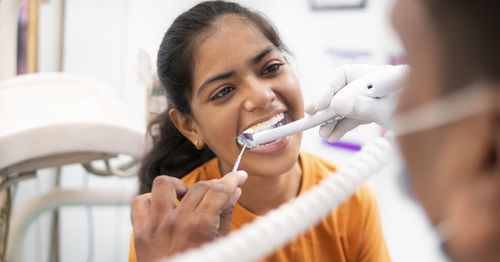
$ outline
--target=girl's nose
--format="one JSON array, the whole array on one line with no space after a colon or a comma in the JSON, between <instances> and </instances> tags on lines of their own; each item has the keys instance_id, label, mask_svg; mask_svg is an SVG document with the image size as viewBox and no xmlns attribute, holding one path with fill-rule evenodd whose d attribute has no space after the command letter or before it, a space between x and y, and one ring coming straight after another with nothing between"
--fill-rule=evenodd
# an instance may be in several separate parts
<instances>
[{"instance_id":1,"label":"girl's nose","mask_svg":"<svg viewBox=\"0 0 500 262\"><path fill-rule=\"evenodd\" d=\"M259 80L254 80L248 82L245 87L246 91L246 98L243 105L244 105L245 110L249 111L253 111L257 109L264 109L268 107L271 103L273 101L276 99L276 95L271 87L271 85L265 81Z\"/></svg>"}]
</instances>

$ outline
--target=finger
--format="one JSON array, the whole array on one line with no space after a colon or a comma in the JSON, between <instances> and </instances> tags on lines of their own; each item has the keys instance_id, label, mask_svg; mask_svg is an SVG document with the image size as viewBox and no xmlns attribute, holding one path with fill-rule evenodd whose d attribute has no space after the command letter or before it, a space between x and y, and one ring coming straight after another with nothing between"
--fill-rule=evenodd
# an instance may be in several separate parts
<instances>
[{"instance_id":1,"label":"finger","mask_svg":"<svg viewBox=\"0 0 500 262\"><path fill-rule=\"evenodd\" d=\"M362 123L358 120L352 119L348 119L344 118L337 123L334 129L331 133L327 140L331 143L335 142L339 140L348 132L361 124Z\"/></svg>"},{"instance_id":2,"label":"finger","mask_svg":"<svg viewBox=\"0 0 500 262\"><path fill-rule=\"evenodd\" d=\"M337 96L341 89L345 86L353 81L370 73L387 68L392 66L366 65L345 65L336 68L330 73L328 79L321 85L321 89L320 95L312 102L307 104L305 108L305 113L311 114L324 109L329 105L334 96Z\"/></svg>"},{"instance_id":3,"label":"finger","mask_svg":"<svg viewBox=\"0 0 500 262\"><path fill-rule=\"evenodd\" d=\"M210 181L208 190L199 204L197 210L206 214L209 216L216 216L220 215L225 207L232 202L233 196L235 195L237 186L243 183L246 178L246 172L232 172L227 174L223 178L218 181Z\"/></svg>"},{"instance_id":4,"label":"finger","mask_svg":"<svg viewBox=\"0 0 500 262\"><path fill-rule=\"evenodd\" d=\"M331 100L334 95L333 91L327 87L321 89L320 94L305 106L305 112L310 115L315 113L318 111L325 109L329 104Z\"/></svg>"},{"instance_id":5,"label":"finger","mask_svg":"<svg viewBox=\"0 0 500 262\"><path fill-rule=\"evenodd\" d=\"M237 186L241 186L246 180L248 176L246 172L242 170L240 170L236 172L231 172L227 174L222 177L221 182L225 183L226 184L231 188L234 190Z\"/></svg>"},{"instance_id":6,"label":"finger","mask_svg":"<svg viewBox=\"0 0 500 262\"><path fill-rule=\"evenodd\" d=\"M396 104L396 102L390 96L388 97L378 99L369 97L360 96L355 99L356 106L354 114L361 116L363 116L363 120L367 122L375 122L380 125L387 127L393 114Z\"/></svg>"},{"instance_id":7,"label":"finger","mask_svg":"<svg viewBox=\"0 0 500 262\"><path fill-rule=\"evenodd\" d=\"M313 114L318 111L325 109L329 105L331 100L334 96L342 87L346 85L345 71L345 67L342 66L335 69L330 73L328 78L320 86L320 91L318 95L312 102L307 104L305 108L305 112L309 114Z\"/></svg>"},{"instance_id":8,"label":"finger","mask_svg":"<svg viewBox=\"0 0 500 262\"><path fill-rule=\"evenodd\" d=\"M308 103L305 105L305 112L308 114L313 114L315 113L317 109L316 110L316 105L317 101L313 101Z\"/></svg>"},{"instance_id":9,"label":"finger","mask_svg":"<svg viewBox=\"0 0 500 262\"><path fill-rule=\"evenodd\" d=\"M196 183L193 187L184 197L181 201L179 205L179 212L189 212L197 208L200 204L203 199L207 198L209 202L213 194L206 197L205 195L209 190L209 188L214 186L215 183L222 183L225 187L226 185L229 192L233 192L237 186L241 186L245 182L247 178L247 174L244 170L239 170L239 171L226 174L223 178L209 181L203 181ZM224 202L224 197L218 196L216 200ZM221 205L220 203L215 203L215 207L209 209L217 209L217 207Z\"/></svg>"},{"instance_id":10,"label":"finger","mask_svg":"<svg viewBox=\"0 0 500 262\"><path fill-rule=\"evenodd\" d=\"M352 90L342 90L342 91L335 95L332 99L330 103L330 108L335 112L345 117L349 117L352 118L354 107L354 100L355 94L352 94Z\"/></svg>"},{"instance_id":11,"label":"finger","mask_svg":"<svg viewBox=\"0 0 500 262\"><path fill-rule=\"evenodd\" d=\"M325 138L329 137L334 129L338 121L332 121L332 122L321 126L319 130L319 133L320 137Z\"/></svg>"},{"instance_id":12,"label":"finger","mask_svg":"<svg viewBox=\"0 0 500 262\"><path fill-rule=\"evenodd\" d=\"M231 230L232 220L232 216L234 209L234 207L242 192L240 188L236 188L234 193L230 202L222 211L220 217L220 224L218 232L219 235L222 236L229 234Z\"/></svg>"},{"instance_id":13,"label":"finger","mask_svg":"<svg viewBox=\"0 0 500 262\"><path fill-rule=\"evenodd\" d=\"M327 108L334 96L345 84L343 77L342 76L342 80L335 81L333 82L329 82L326 84L324 84L326 87L322 89L314 104L314 112L319 111L324 109Z\"/></svg>"},{"instance_id":14,"label":"finger","mask_svg":"<svg viewBox=\"0 0 500 262\"><path fill-rule=\"evenodd\" d=\"M182 199L179 204L179 212L191 212L191 211L196 209L203 197L206 193L208 190L209 184L208 186L209 181L199 181L192 187Z\"/></svg>"},{"instance_id":15,"label":"finger","mask_svg":"<svg viewBox=\"0 0 500 262\"><path fill-rule=\"evenodd\" d=\"M152 190L151 203L151 213L152 219L157 219L161 216L170 211L176 207L176 201L179 194L181 196L185 194L188 188L182 181L176 178L162 175L155 178L153 182Z\"/></svg>"},{"instance_id":16,"label":"finger","mask_svg":"<svg viewBox=\"0 0 500 262\"><path fill-rule=\"evenodd\" d=\"M134 231L136 231L135 229L139 229L144 227L147 223L149 219L150 213L151 197L151 193L147 193L147 194L140 195L135 197L132 202L131 207L131 215L132 225L134 229Z\"/></svg>"},{"instance_id":17,"label":"finger","mask_svg":"<svg viewBox=\"0 0 500 262\"><path fill-rule=\"evenodd\" d=\"M341 88L355 80L356 80L368 74L391 66L384 65L384 66L377 65L361 64L354 65L345 65L338 67L332 71L329 78L327 82L330 88L335 93L339 92Z\"/></svg>"},{"instance_id":18,"label":"finger","mask_svg":"<svg viewBox=\"0 0 500 262\"><path fill-rule=\"evenodd\" d=\"M360 65L348 65L344 66L344 68L346 83L349 83L363 76L368 74L385 68L392 67L391 65L375 65L364 64Z\"/></svg>"}]
</instances>

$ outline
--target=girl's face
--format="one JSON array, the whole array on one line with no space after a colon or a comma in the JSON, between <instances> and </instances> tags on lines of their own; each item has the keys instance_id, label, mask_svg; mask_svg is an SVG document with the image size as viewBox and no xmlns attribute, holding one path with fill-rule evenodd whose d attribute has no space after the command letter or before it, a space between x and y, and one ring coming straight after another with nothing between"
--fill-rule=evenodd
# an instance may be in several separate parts
<instances>
[{"instance_id":1,"label":"girl's face","mask_svg":"<svg viewBox=\"0 0 500 262\"><path fill-rule=\"evenodd\" d=\"M262 33L252 22L235 15L227 15L218 19L214 29L201 35L197 40L194 56L194 65L191 101L193 131L202 141L206 143L219 158L222 172L226 173L230 171L242 147L236 141L236 137L244 131L260 123L273 124L280 121L284 124L302 118L304 114L303 100L299 85L295 75L282 54ZM246 150L239 168L253 175L263 176L278 175L290 170L297 162L301 139L301 134L296 134L279 140L261 148Z\"/></svg>"}]
</instances>

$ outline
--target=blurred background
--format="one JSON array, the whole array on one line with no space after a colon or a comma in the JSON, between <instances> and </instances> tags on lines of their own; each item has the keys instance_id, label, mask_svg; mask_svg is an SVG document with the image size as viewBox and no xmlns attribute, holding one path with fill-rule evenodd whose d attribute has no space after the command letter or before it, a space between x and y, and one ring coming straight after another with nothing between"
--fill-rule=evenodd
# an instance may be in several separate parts
<instances>
[{"instance_id":1,"label":"blurred background","mask_svg":"<svg viewBox=\"0 0 500 262\"><path fill-rule=\"evenodd\" d=\"M176 16L200 1L146 0L45 0L31 1L23 0L19 20L18 54L17 75L32 72L63 72L87 77L102 82L102 87L126 106L130 120L141 126L146 126L148 112L161 110L164 101L159 97L151 97L151 71L155 63L156 51L165 31ZM275 24L285 43L293 53L293 61L306 101L313 97L324 79L333 68L343 64L361 63L380 64L398 64L404 62L404 53L391 27L390 12L393 0L244 0L236 2L263 13ZM25 261L127 261L131 228L129 207L99 207L95 206L75 207L59 207L58 222L54 223L52 211L44 213L30 224L22 248ZM370 179L378 194L384 232L393 261L447 261L440 252L437 239L422 211L406 194L402 181L399 161L395 158L394 163ZM120 178L113 176L102 177L91 174L80 165L64 165L57 180L57 170L50 168L37 170L36 177L19 182L13 194L12 213L28 202L58 187L65 189L95 188L99 189L138 188L137 177ZM302 146L305 150L342 164L365 143L382 134L384 130L374 124L355 129L337 144L328 144L317 135L317 128L305 132ZM29 33L27 26L30 15L29 7L38 14L30 16L37 21L37 35L36 53L27 49L26 37ZM10 1L0 0L0 5Z\"/></svg>"}]
</instances>

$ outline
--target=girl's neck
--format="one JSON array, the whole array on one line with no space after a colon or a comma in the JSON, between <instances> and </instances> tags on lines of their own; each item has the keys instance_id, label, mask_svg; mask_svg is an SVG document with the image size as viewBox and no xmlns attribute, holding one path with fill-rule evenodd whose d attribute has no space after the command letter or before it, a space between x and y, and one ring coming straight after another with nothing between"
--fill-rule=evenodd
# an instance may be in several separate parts
<instances>
[{"instance_id":1,"label":"girl's neck","mask_svg":"<svg viewBox=\"0 0 500 262\"><path fill-rule=\"evenodd\" d=\"M288 201L298 195L301 186L302 176L302 170L299 159L290 170L278 176L255 176L251 174L248 174L248 179L241 188L242 190L242 194L238 202L241 205L251 212L256 215L262 215Z\"/></svg>"}]
</instances>

